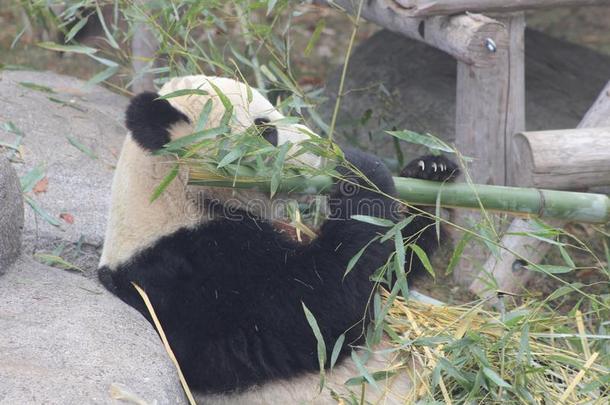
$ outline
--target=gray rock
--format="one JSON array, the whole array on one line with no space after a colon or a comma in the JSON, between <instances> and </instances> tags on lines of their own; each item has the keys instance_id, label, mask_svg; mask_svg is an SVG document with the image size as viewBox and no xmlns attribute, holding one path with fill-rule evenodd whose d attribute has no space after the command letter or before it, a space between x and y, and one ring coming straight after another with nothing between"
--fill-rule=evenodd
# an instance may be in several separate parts
<instances>
[{"instance_id":1,"label":"gray rock","mask_svg":"<svg viewBox=\"0 0 610 405\"><path fill-rule=\"evenodd\" d=\"M19 175L23 176L34 168L41 167L48 181L46 192L28 194L37 206L45 210L58 226L52 225L28 206L25 213L24 252L52 251L63 244L65 252L70 251L70 261L86 269L94 269L97 264L100 248L102 244L109 202L109 193L113 171L126 131L123 125L124 111L128 101L125 97L109 92L99 86L88 86L81 80L48 72L0 71L0 141L13 144L18 137L1 125L11 121L24 135L21 144L22 155L0 148L0 155L6 154L10 156Z\"/></svg>"},{"instance_id":2,"label":"gray rock","mask_svg":"<svg viewBox=\"0 0 610 405\"><path fill-rule=\"evenodd\" d=\"M15 261L21 250L21 237L23 226L23 202L19 182L16 174L10 163L4 158L0 157L0 257L0 275L4 273L8 267Z\"/></svg>"},{"instance_id":3,"label":"gray rock","mask_svg":"<svg viewBox=\"0 0 610 405\"><path fill-rule=\"evenodd\" d=\"M339 118L340 127L336 134L339 141L348 142L387 157L397 156L392 137L384 133L384 130L407 129L422 133L429 132L451 142L454 138L455 121L456 61L443 52L418 42L387 31L380 31L364 42L355 50L350 61ZM526 57L526 107L527 129L532 130L571 128L575 127L592 104L610 76L610 57L599 54L589 49L552 38L539 32L527 30L525 43ZM335 103L340 74L340 69L329 78L326 93L330 100L321 108L321 115L328 119L331 115ZM422 150L402 141L401 148L407 159L416 157ZM360 122L368 117L363 127Z\"/></svg>"},{"instance_id":4,"label":"gray rock","mask_svg":"<svg viewBox=\"0 0 610 405\"><path fill-rule=\"evenodd\" d=\"M0 282L0 405L25 404L100 404L123 403L116 399L118 395L131 399L126 403L167 404L181 404L186 403L176 372L152 326L135 310L124 304L97 284L79 275L41 265L28 258L21 257Z\"/></svg>"}]
</instances>

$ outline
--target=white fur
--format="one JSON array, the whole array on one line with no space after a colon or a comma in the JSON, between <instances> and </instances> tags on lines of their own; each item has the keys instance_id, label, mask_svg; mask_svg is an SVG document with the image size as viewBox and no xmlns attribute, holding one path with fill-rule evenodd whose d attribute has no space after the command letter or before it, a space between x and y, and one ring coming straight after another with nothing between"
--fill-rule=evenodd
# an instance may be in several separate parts
<instances>
[{"instance_id":1,"label":"white fur","mask_svg":"<svg viewBox=\"0 0 610 405\"><path fill-rule=\"evenodd\" d=\"M336 366L332 372L327 371L324 388L320 393L319 386L320 378L319 373L311 373L287 380L272 382L259 387L254 387L242 393L225 395L208 395L195 393L196 403L210 405L268 405L283 404L334 405L341 403L331 395L331 391L336 393L345 398L349 398L351 392L359 400L361 395L362 385L346 386L344 383L351 378L358 377L360 373L352 359L348 358ZM366 403L375 404L398 405L407 403L407 399L411 397L412 384L409 370L402 369L386 380L377 381L378 389L365 382L365 397ZM395 363L396 353L379 352L371 355L365 366L370 373L387 370Z\"/></svg>"}]
</instances>

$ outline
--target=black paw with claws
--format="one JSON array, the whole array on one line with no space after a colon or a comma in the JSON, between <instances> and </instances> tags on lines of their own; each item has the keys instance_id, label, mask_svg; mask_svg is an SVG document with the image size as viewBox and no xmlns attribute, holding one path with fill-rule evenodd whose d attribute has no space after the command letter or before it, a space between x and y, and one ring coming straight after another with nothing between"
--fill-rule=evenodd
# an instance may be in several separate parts
<instances>
[{"instance_id":1,"label":"black paw with claws","mask_svg":"<svg viewBox=\"0 0 610 405\"><path fill-rule=\"evenodd\" d=\"M448 181L453 181L459 174L459 168L454 162L443 156L437 156L427 155L415 159L405 166L400 173L401 177L415 178L419 179L443 182Z\"/></svg>"}]
</instances>

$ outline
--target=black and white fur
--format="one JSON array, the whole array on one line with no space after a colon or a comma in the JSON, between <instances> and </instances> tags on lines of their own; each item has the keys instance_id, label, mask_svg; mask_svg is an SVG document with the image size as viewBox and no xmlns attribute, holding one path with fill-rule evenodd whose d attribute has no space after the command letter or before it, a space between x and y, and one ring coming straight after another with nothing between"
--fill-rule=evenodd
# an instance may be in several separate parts
<instances>
[{"instance_id":1,"label":"black and white fur","mask_svg":"<svg viewBox=\"0 0 610 405\"><path fill-rule=\"evenodd\" d=\"M182 174L154 203L149 203L150 195L169 169L168 157L150 154L168 141L189 134L207 96L192 96L158 100L156 94L145 93L134 98L127 112L128 135L118 163L112 190L112 206L99 273L100 281L113 293L148 317L148 312L131 283L141 286L149 297L190 387L208 404L335 403L327 393L318 394L319 369L316 340L304 313L303 304L312 312L316 319L329 352L339 336L345 333L348 344L360 344L369 317L367 308L373 288L370 277L375 270L384 265L393 249L393 243L371 243L349 274L344 277L348 261L384 228L351 219L352 215L375 215L396 222L401 218L393 199L395 190L390 172L375 156L352 150L346 151L346 159L375 184L381 193L364 187L354 187L348 182L365 183L347 168L337 168L346 177L336 184L331 194L330 217L320 228L318 237L304 246L276 231L267 217L246 208L248 200L266 196L254 191L200 190L221 201L233 200L230 219L224 211L191 214L197 199L188 198L191 186L186 186ZM235 108L236 125L266 124L264 135L277 144L304 138L302 129L274 127L272 123L282 117L256 90L252 102L246 102L246 85L229 79L194 76L173 80L160 91L162 95L181 88L199 88L213 92L207 82L212 81L230 98ZM405 174L413 177L447 179L455 166L442 158L424 157L405 167ZM411 386L407 377L385 380L383 392L368 388L367 399L397 404ZM342 359L350 350L346 344L338 364L327 379L328 386L339 392L346 380L359 374L351 359ZM387 368L392 355L373 354L366 365L373 371ZM404 231L410 235L430 227L431 221L422 217ZM217 99L213 98L215 105L209 126L223 114ZM437 243L430 236L423 248L430 254ZM315 157L301 155L304 164L317 162Z\"/></svg>"}]
</instances>

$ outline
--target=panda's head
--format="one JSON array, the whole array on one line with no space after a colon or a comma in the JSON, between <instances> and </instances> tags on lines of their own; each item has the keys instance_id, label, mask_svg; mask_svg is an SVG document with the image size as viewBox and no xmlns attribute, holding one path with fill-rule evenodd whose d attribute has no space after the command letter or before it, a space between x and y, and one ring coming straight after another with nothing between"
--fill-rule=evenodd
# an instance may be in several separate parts
<instances>
[{"instance_id":1,"label":"panda's head","mask_svg":"<svg viewBox=\"0 0 610 405\"><path fill-rule=\"evenodd\" d=\"M289 122L271 104L263 95L241 82L227 78L201 76L177 77L166 83L158 93L143 93L134 97L127 110L126 123L129 132L125 140L116 169L112 187L111 206L101 264L113 267L125 261L160 238L184 227L196 226L211 217L202 203L203 199L222 203L233 209L247 210L256 215L272 219L273 213L270 204L268 193L255 190L194 187L187 184L187 170L181 167L177 176L157 199L151 202L152 195L175 165L174 156L153 153L169 142L193 133L206 103L211 100L212 106L205 125L205 129L218 127L225 112L225 106L215 89L219 90L232 105L231 133L238 134L255 125L259 127L261 136L277 147L289 142L293 145L287 154L286 160L298 165L318 167L321 163L320 158L310 153L299 153L299 144L310 139L313 134L307 127ZM200 90L199 92L174 97L181 90ZM172 98L160 98L173 93Z\"/></svg>"},{"instance_id":2,"label":"panda's head","mask_svg":"<svg viewBox=\"0 0 610 405\"><path fill-rule=\"evenodd\" d=\"M243 83L232 79L199 75L175 78L166 83L158 93L148 92L137 95L132 101L127 111L126 124L135 142L144 150L153 151L160 149L169 142L192 133L195 125L208 101L212 101L212 108L205 127L211 128L219 125L226 109L215 89L219 89L232 105L233 111L230 127L232 133L239 133L254 125L259 127L262 136L274 146L279 146L287 142L294 145L292 152L296 152L300 143L310 138L314 134L303 125L285 122L284 118L262 94ZM302 164L318 166L320 162L319 157L309 154L303 154L298 157ZM187 94L160 100L160 96L178 94L182 90L198 90L200 94Z\"/></svg>"}]
</instances>

